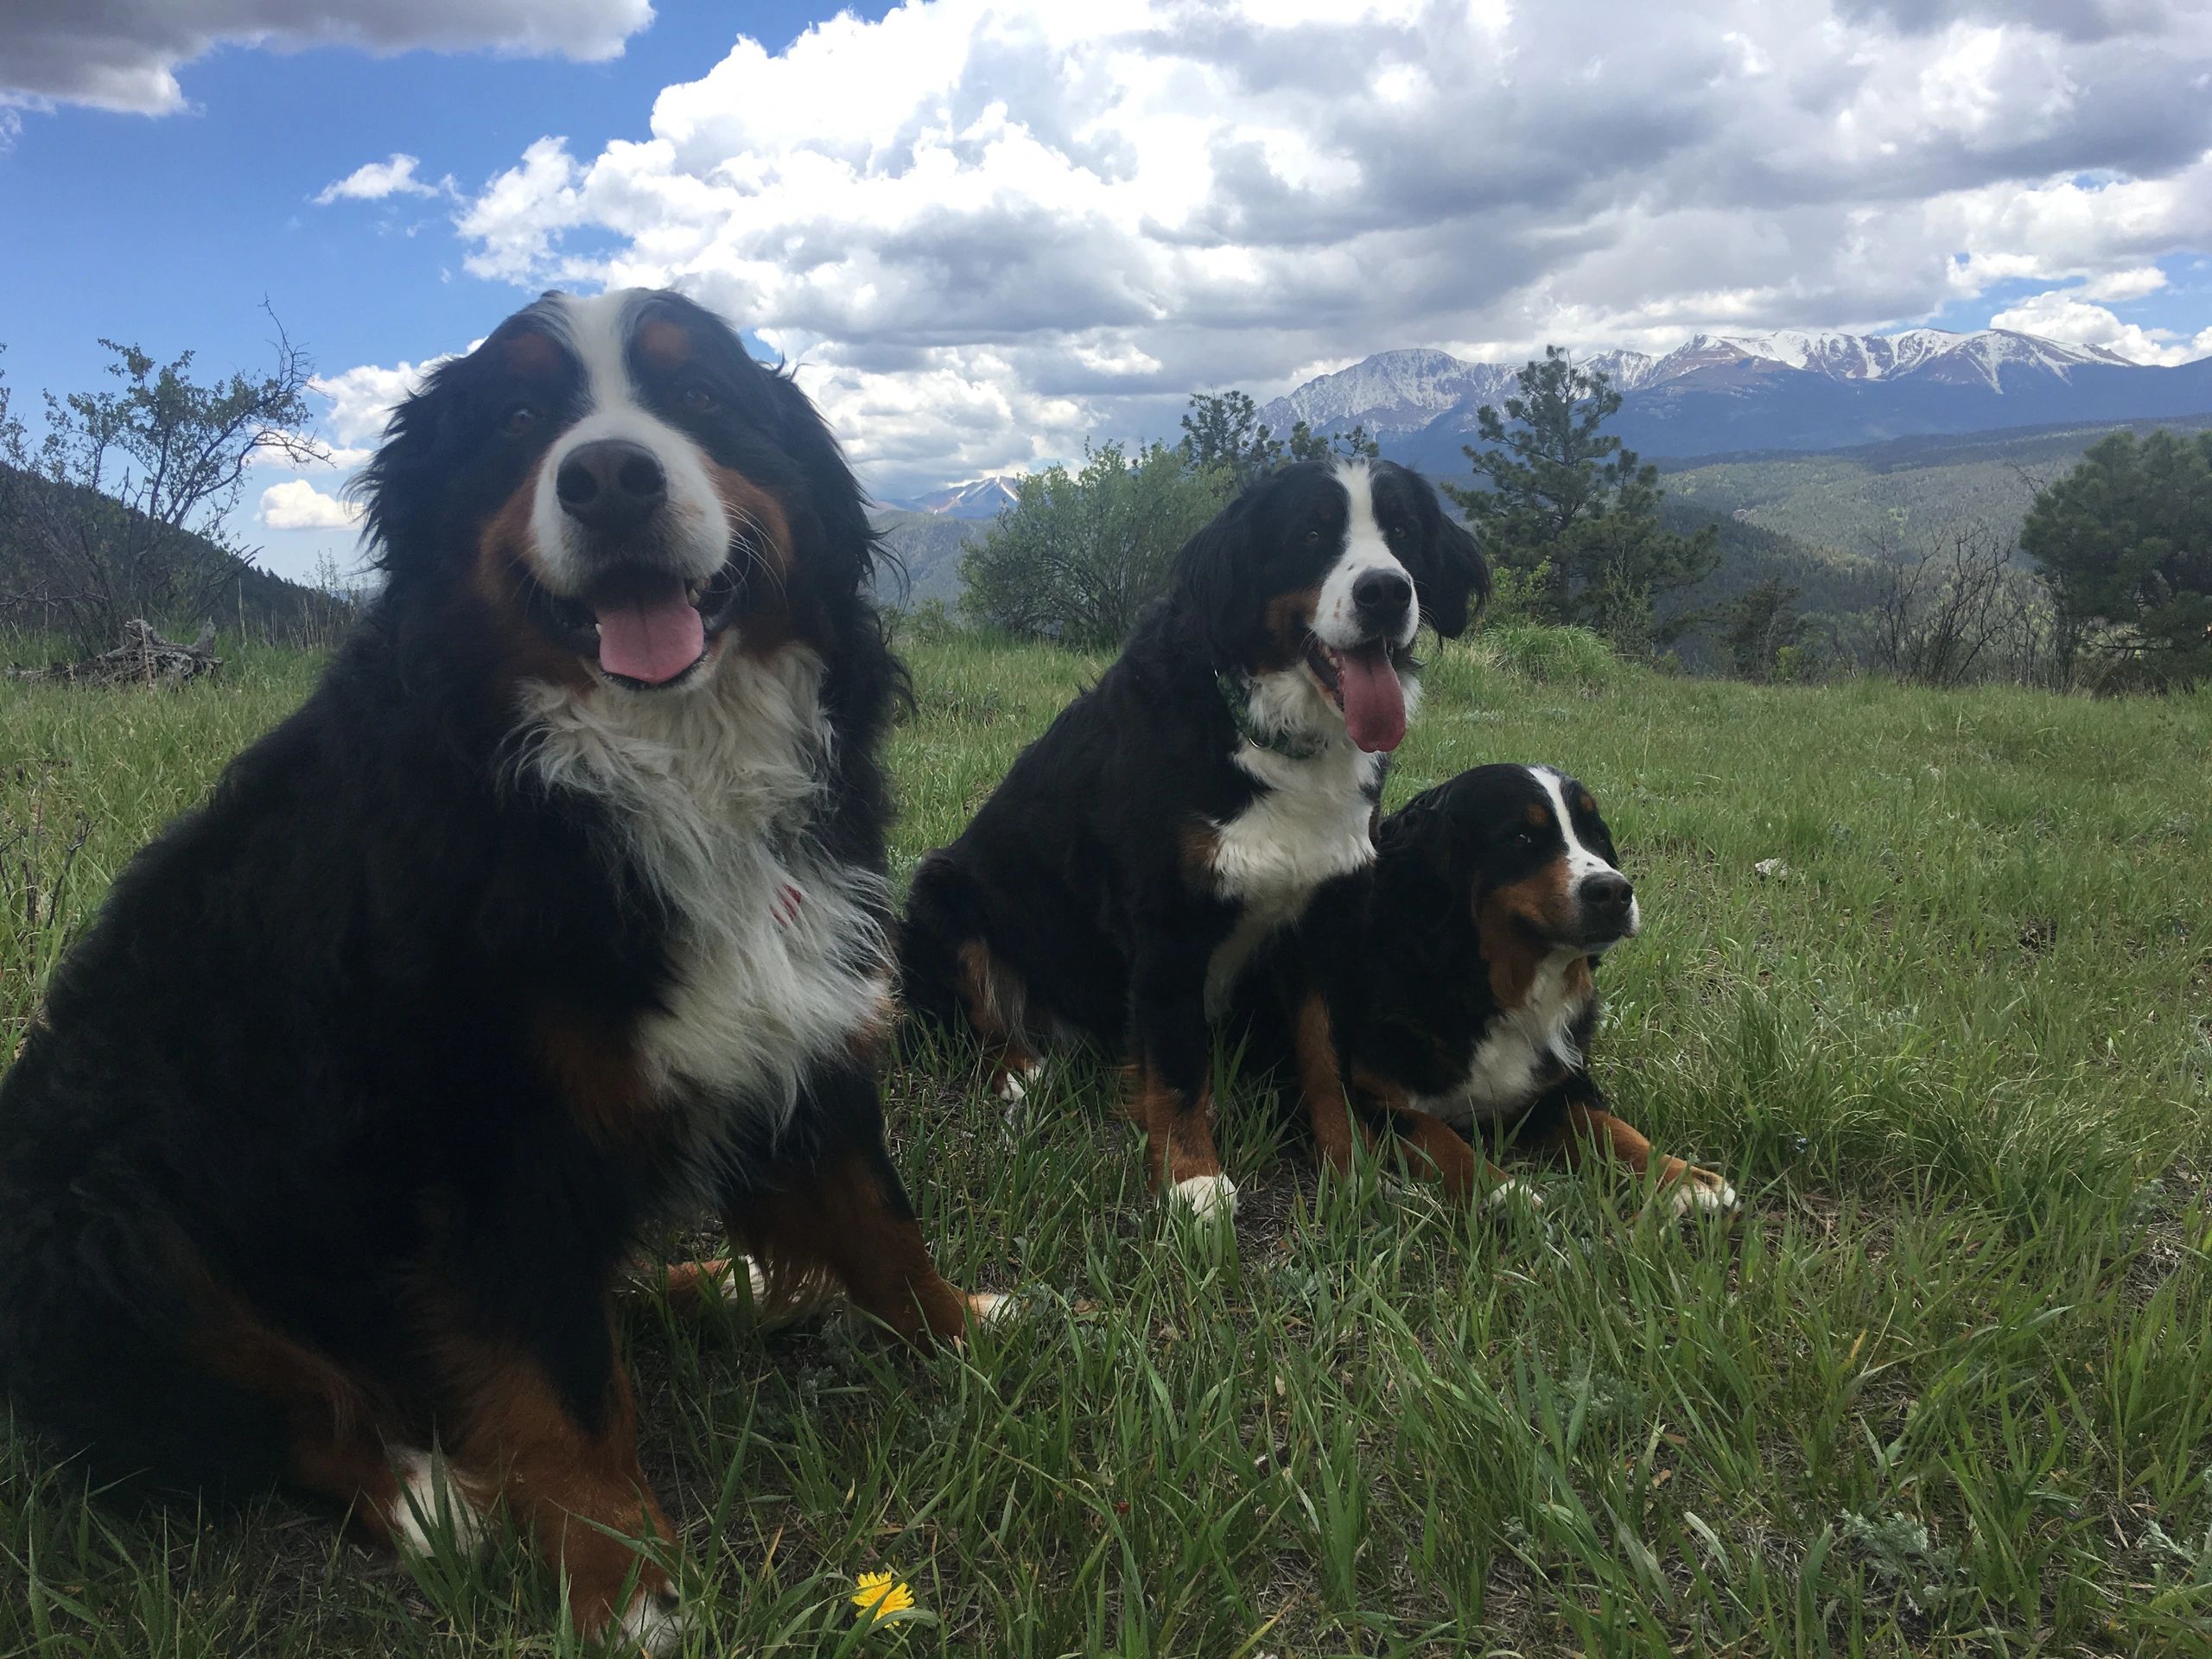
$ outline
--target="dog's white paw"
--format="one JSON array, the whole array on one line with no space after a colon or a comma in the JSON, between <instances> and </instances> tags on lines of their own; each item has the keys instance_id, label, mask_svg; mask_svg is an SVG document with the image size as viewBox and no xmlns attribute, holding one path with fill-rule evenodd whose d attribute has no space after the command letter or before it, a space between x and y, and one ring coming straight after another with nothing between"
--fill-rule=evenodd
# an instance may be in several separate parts
<instances>
[{"instance_id":1,"label":"dog's white paw","mask_svg":"<svg viewBox=\"0 0 2212 1659\"><path fill-rule=\"evenodd\" d=\"M436 1538L448 1529L454 1548L463 1556L474 1556L482 1550L487 1536L483 1513L441 1455L413 1448L399 1448L392 1459L400 1485L397 1497L386 1516L386 1525L396 1548L412 1555L433 1554Z\"/></svg>"},{"instance_id":2,"label":"dog's white paw","mask_svg":"<svg viewBox=\"0 0 2212 1659\"><path fill-rule=\"evenodd\" d=\"M1019 1306L1013 1295L1000 1293L976 1292L968 1294L966 1300L971 1313L979 1325L995 1325L1012 1319L1019 1311Z\"/></svg>"},{"instance_id":3,"label":"dog's white paw","mask_svg":"<svg viewBox=\"0 0 2212 1659\"><path fill-rule=\"evenodd\" d=\"M1491 1210L1516 1208L1538 1212L1544 1208L1544 1200L1530 1183L1516 1177L1507 1177L1492 1186L1484 1201L1484 1208Z\"/></svg>"},{"instance_id":4,"label":"dog's white paw","mask_svg":"<svg viewBox=\"0 0 2212 1659\"><path fill-rule=\"evenodd\" d=\"M731 1257L727 1274L719 1278L716 1290L727 1303L737 1305L736 1274L741 1268L746 1274L751 1314L765 1327L774 1327L810 1317L842 1299L842 1289L828 1274L810 1272L789 1287L782 1300L772 1300L769 1278L760 1265L751 1258L740 1255Z\"/></svg>"},{"instance_id":5,"label":"dog's white paw","mask_svg":"<svg viewBox=\"0 0 2212 1659\"><path fill-rule=\"evenodd\" d=\"M1224 1173L1190 1177L1177 1182L1169 1189L1168 1200L1171 1206L1188 1212L1196 1220L1226 1223L1234 1217L1238 1189Z\"/></svg>"},{"instance_id":6,"label":"dog's white paw","mask_svg":"<svg viewBox=\"0 0 2212 1659\"><path fill-rule=\"evenodd\" d=\"M1725 1213L1738 1208L1738 1195L1732 1185L1721 1179L1711 1184L1688 1176L1669 1185L1665 1192L1672 1217L1678 1219L1695 1212Z\"/></svg>"},{"instance_id":7,"label":"dog's white paw","mask_svg":"<svg viewBox=\"0 0 2212 1659\"><path fill-rule=\"evenodd\" d=\"M764 1303L767 1291L766 1277L757 1263L745 1256L734 1256L722 1262L697 1262L697 1271L690 1281L693 1291L700 1299L728 1305L739 1304L737 1274L741 1270L746 1275L751 1300L756 1306Z\"/></svg>"},{"instance_id":8,"label":"dog's white paw","mask_svg":"<svg viewBox=\"0 0 2212 1659\"><path fill-rule=\"evenodd\" d=\"M697 1621L691 1609L685 1606L673 1589L645 1590L641 1588L615 1624L611 1647L621 1654L643 1653L658 1659L676 1652Z\"/></svg>"},{"instance_id":9,"label":"dog's white paw","mask_svg":"<svg viewBox=\"0 0 2212 1659\"><path fill-rule=\"evenodd\" d=\"M1001 1071L993 1090L1001 1101L1009 1106L1020 1105L1026 1100L1031 1085L1042 1075L1044 1066L1041 1059L1031 1058Z\"/></svg>"},{"instance_id":10,"label":"dog's white paw","mask_svg":"<svg viewBox=\"0 0 2212 1659\"><path fill-rule=\"evenodd\" d=\"M747 1276L747 1287L751 1305L757 1308L765 1307L768 1294L768 1280L762 1268L749 1257L739 1255L731 1257L723 1273L715 1276L713 1281L715 1293L726 1301L738 1300L736 1274L741 1269Z\"/></svg>"}]
</instances>

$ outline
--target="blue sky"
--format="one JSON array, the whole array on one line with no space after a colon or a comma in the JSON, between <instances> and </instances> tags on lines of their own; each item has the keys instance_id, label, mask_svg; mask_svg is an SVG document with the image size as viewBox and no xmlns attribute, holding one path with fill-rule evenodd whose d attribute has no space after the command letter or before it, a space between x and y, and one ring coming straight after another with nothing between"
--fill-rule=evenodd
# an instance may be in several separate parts
<instances>
[{"instance_id":1,"label":"blue sky","mask_svg":"<svg viewBox=\"0 0 2212 1659\"><path fill-rule=\"evenodd\" d=\"M325 435L357 454L416 364L466 346L543 286L667 281L700 296L801 369L871 484L887 496L1074 453L1084 435L1166 434L1189 389L1236 385L1266 396L1374 351L1413 344L1508 359L1547 341L1662 350L1701 330L2007 325L2166 362L2212 353L2212 29L2201 5L1953 0L1715 0L1659 14L1611 0L1543 9L1417 0L950 0L853 8L563 0L300 0L272 33L256 0L114 0L100 35L79 35L76 0L11 0L0 30L0 364L23 404L99 378L103 334L224 370L265 359L264 296L327 378ZM353 543L335 509L345 468L257 473L239 521L288 574ZM319 200L337 181L405 156L417 191Z\"/></svg>"}]
</instances>

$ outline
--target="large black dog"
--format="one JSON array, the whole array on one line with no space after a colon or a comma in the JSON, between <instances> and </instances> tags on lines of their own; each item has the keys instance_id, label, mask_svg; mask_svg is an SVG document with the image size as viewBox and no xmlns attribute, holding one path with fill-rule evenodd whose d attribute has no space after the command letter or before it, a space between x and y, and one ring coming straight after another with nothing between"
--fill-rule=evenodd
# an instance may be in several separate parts
<instances>
[{"instance_id":1,"label":"large black dog","mask_svg":"<svg viewBox=\"0 0 2212 1659\"><path fill-rule=\"evenodd\" d=\"M664 1651L685 1622L667 1573L615 1536L669 1533L640 1473L608 1298L642 1226L714 1205L774 1293L830 1280L907 1336L952 1338L988 1306L938 1277L885 1147L874 1072L890 994L880 737L899 677L865 588L874 551L861 494L813 407L713 316L672 294L627 292L533 304L401 406L368 473L369 520L387 584L308 704L231 766L210 801L141 854L54 978L41 1019L0 1090L0 1376L23 1414L102 1471L232 1490L284 1482L335 1499L384 1537L418 1544L434 1508L468 1531L485 1506L502 1500L568 1575L578 1623Z\"/></svg>"},{"instance_id":2,"label":"large black dog","mask_svg":"<svg viewBox=\"0 0 2212 1659\"><path fill-rule=\"evenodd\" d=\"M1475 768L1418 797L1382 824L1376 861L1322 887L1297 928L1272 941L1238 999L1251 1020L1250 1054L1276 1067L1303 1096L1321 1161L1340 1170L1351 1166L1356 1141L1408 1152L1410 1165L1462 1203L1513 1192L1519 1185L1478 1155L1477 1137L1577 1160L1596 1153L1645 1176L1673 1212L1734 1208L1736 1192L1721 1175L1661 1154L1611 1109L1589 1070L1600 1008L1593 970L1602 955L1640 931L1641 908L1591 791L1554 767L1492 765Z\"/></svg>"},{"instance_id":3,"label":"large black dog","mask_svg":"<svg viewBox=\"0 0 2212 1659\"><path fill-rule=\"evenodd\" d=\"M1409 652L1421 622L1456 637L1487 583L1472 537L1444 514L1429 484L1389 462L1298 463L1250 486L1179 552L1170 595L1141 622L1117 662L1025 751L962 836L917 870L901 940L902 986L908 1006L925 1021L975 1034L990 1058L1000 1092L1018 1098L1045 1039L1068 1030L1128 1055L1137 1069L1136 1107L1155 1186L1201 1216L1227 1217L1236 1189L1222 1171L1209 1120L1210 1026L1255 946L1296 915L1321 881L1367 863L1386 753L1401 741L1416 688Z\"/></svg>"}]
</instances>

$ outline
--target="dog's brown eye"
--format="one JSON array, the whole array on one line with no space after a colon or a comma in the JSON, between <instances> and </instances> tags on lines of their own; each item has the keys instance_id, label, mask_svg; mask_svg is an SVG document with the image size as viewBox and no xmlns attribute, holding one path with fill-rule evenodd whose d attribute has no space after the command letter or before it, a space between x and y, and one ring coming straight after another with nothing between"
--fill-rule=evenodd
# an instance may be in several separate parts
<instances>
[{"instance_id":1,"label":"dog's brown eye","mask_svg":"<svg viewBox=\"0 0 2212 1659\"><path fill-rule=\"evenodd\" d=\"M503 430L511 435L520 435L531 429L538 420L537 413L532 406L524 404L513 406L506 413L503 421Z\"/></svg>"},{"instance_id":2,"label":"dog's brown eye","mask_svg":"<svg viewBox=\"0 0 2212 1659\"><path fill-rule=\"evenodd\" d=\"M1308 531L1306 538L1306 542L1308 546L1314 546L1319 544L1321 539L1321 534L1319 529Z\"/></svg>"},{"instance_id":3,"label":"dog's brown eye","mask_svg":"<svg viewBox=\"0 0 2212 1659\"><path fill-rule=\"evenodd\" d=\"M702 385L694 384L685 388L681 394L680 400L684 409L692 413L702 414L710 412L718 405L713 392Z\"/></svg>"},{"instance_id":4,"label":"dog's brown eye","mask_svg":"<svg viewBox=\"0 0 2212 1659\"><path fill-rule=\"evenodd\" d=\"M1386 531L1386 538L1392 543L1402 543L1407 535L1407 527L1402 523L1390 524Z\"/></svg>"}]
</instances>

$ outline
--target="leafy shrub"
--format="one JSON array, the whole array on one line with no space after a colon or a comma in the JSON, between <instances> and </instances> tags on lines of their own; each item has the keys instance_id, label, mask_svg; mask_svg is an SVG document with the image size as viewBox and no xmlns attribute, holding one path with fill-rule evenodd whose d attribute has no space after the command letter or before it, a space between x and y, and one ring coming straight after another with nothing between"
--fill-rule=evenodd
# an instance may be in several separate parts
<instances>
[{"instance_id":1,"label":"leafy shrub","mask_svg":"<svg viewBox=\"0 0 2212 1659\"><path fill-rule=\"evenodd\" d=\"M1537 683L1599 687L1611 683L1618 676L1622 664L1603 639L1583 627L1532 624L1510 624L1484 630L1483 645L1501 668Z\"/></svg>"}]
</instances>

